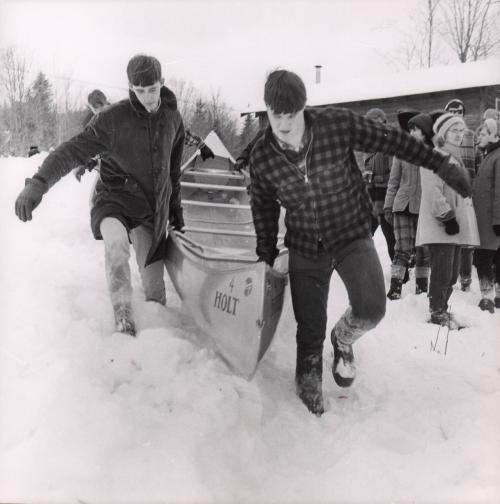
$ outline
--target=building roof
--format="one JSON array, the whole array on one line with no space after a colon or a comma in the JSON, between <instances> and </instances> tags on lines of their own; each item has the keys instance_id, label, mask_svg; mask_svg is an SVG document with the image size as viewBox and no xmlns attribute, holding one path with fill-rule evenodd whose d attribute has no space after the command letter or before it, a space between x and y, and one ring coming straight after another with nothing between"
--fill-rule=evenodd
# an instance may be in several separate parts
<instances>
[{"instance_id":1,"label":"building roof","mask_svg":"<svg viewBox=\"0 0 500 504\"><path fill-rule=\"evenodd\" d=\"M316 106L387 98L469 88L500 85L500 58L491 58L486 60L444 66L440 66L397 73L371 74L366 76L340 80L336 74L332 82L323 78L321 83L308 82L304 79L307 89L309 106ZM264 98L260 97L253 100L247 110L242 111L242 115L250 113L261 112L265 110Z\"/></svg>"}]
</instances>

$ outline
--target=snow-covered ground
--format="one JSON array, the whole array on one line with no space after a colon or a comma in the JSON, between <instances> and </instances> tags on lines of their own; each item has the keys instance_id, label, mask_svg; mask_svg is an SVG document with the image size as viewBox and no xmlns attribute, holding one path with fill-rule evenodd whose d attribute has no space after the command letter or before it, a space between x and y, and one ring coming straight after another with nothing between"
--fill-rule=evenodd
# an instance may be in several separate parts
<instances>
[{"instance_id":1,"label":"snow-covered ground","mask_svg":"<svg viewBox=\"0 0 500 504\"><path fill-rule=\"evenodd\" d=\"M32 175L44 154L28 159L0 158L0 228L2 232L0 279L0 502L126 503L499 503L500 495L500 311L493 315L480 311L477 277L469 294L455 289L451 301L453 311L471 327L450 333L445 356L445 331L441 332L436 351L430 351L438 329L427 323L427 298L413 295L414 281L404 286L403 299L389 303L385 320L355 345L359 374L351 390L339 389L328 372L332 361L330 344L325 345L324 392L328 410L320 419L310 414L295 395L293 382L295 351L294 323L289 297L274 341L251 382L233 375L183 310L171 284L167 281L168 309L144 303L136 267L134 271L135 303L139 333L137 339L113 333L112 314L105 283L102 242L94 242L89 229L88 194L92 179L88 174L80 185L70 174L53 188L36 211L32 223L21 223L14 215L14 202L26 176ZM329 331L346 306L346 292L338 276L333 277L329 308ZM388 283L389 261L380 232L375 237Z\"/></svg>"}]
</instances>

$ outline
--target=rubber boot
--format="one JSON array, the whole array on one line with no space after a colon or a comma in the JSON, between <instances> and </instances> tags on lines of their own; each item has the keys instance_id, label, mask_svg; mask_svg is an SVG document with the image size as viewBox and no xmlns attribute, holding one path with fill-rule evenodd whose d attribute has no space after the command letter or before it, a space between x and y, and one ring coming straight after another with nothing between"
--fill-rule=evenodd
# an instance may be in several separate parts
<instances>
[{"instance_id":1,"label":"rubber boot","mask_svg":"<svg viewBox=\"0 0 500 504\"><path fill-rule=\"evenodd\" d=\"M491 312L489 313L494 313L495 309L495 303L494 299L495 293L495 286L494 282L492 278L484 277L479 277L479 283L482 300L481 298L480 302L478 306L481 310Z\"/></svg>"},{"instance_id":2,"label":"rubber boot","mask_svg":"<svg viewBox=\"0 0 500 504\"><path fill-rule=\"evenodd\" d=\"M391 280L389 292L387 294L387 298L391 300L397 300L401 298L401 294L403 281L402 279L392 277Z\"/></svg>"},{"instance_id":3,"label":"rubber boot","mask_svg":"<svg viewBox=\"0 0 500 504\"><path fill-rule=\"evenodd\" d=\"M356 375L356 370L352 345L341 343L335 336L334 332L332 331L331 339L333 347L334 358L332 368L332 372L334 380L339 387L351 387Z\"/></svg>"},{"instance_id":4,"label":"rubber boot","mask_svg":"<svg viewBox=\"0 0 500 504\"><path fill-rule=\"evenodd\" d=\"M493 300L488 298L482 298L479 303L479 308L483 311L487 311L493 314L495 311L495 304Z\"/></svg>"},{"instance_id":5,"label":"rubber boot","mask_svg":"<svg viewBox=\"0 0 500 504\"><path fill-rule=\"evenodd\" d=\"M424 277L425 278L416 278L416 281L415 294L427 293L428 291L428 279Z\"/></svg>"}]
</instances>

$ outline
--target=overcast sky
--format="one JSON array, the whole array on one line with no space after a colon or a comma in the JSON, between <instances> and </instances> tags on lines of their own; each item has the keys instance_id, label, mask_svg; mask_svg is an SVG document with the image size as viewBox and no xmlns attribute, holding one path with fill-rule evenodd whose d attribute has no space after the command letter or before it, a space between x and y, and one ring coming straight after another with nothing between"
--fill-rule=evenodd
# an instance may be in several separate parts
<instances>
[{"instance_id":1,"label":"overcast sky","mask_svg":"<svg viewBox=\"0 0 500 504\"><path fill-rule=\"evenodd\" d=\"M225 102L236 110L246 109L250 102L261 96L266 73L276 67L290 68L300 74L308 84L314 82L314 65L321 64L323 81L333 86L336 80L366 75L368 87L372 73L390 70L382 55L395 50L402 33L411 26L410 14L419 0L310 0L303 2L284 0L126 1L90 1L0 0L0 43L2 47L13 46L30 61L32 74L42 70L52 82L63 81L58 77L70 77L84 93L99 86L114 99L123 97L127 85L125 69L129 58L139 52L156 55L162 64L165 77L184 79L206 94L219 91Z\"/></svg>"}]
</instances>

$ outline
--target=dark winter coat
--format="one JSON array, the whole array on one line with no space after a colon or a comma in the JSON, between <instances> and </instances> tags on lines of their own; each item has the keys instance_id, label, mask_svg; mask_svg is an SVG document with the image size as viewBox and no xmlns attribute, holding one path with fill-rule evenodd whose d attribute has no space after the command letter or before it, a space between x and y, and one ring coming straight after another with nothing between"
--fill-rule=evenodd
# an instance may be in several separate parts
<instances>
[{"instance_id":1,"label":"dark winter coat","mask_svg":"<svg viewBox=\"0 0 500 504\"><path fill-rule=\"evenodd\" d=\"M96 239L102 239L99 228L102 218L112 216L118 218L130 229L150 220L154 227L154 239L145 264L163 259L168 215L181 207L180 180L180 168L184 139L184 129L174 93L162 86L160 107L155 113L148 113L131 91L128 98L112 105L95 116L82 133L62 144L45 159L38 173L51 187L62 177L97 154L101 155L101 175L96 187L96 196L91 215L92 228Z\"/></svg>"},{"instance_id":2,"label":"dark winter coat","mask_svg":"<svg viewBox=\"0 0 500 504\"><path fill-rule=\"evenodd\" d=\"M500 246L500 237L495 234L492 227L494 225L500 225L500 142L489 145L486 151L487 153L480 166L473 184L473 201L476 214L480 238L480 248L484 249L495 250Z\"/></svg>"},{"instance_id":3,"label":"dark winter coat","mask_svg":"<svg viewBox=\"0 0 500 504\"><path fill-rule=\"evenodd\" d=\"M286 210L285 222L286 228L285 245L299 254L311 258L318 257L319 240L327 250L334 253L353 240L370 236L372 205L354 155L354 150L366 152L384 152L436 170L448 161L441 155L403 131L380 124L343 108L305 109L306 128L310 128L310 141L307 147L305 174L287 158L277 143L270 127L254 146L250 158L251 183L250 188L251 206L257 237L257 255L271 265L277 253L278 220L281 204Z\"/></svg>"},{"instance_id":4,"label":"dark winter coat","mask_svg":"<svg viewBox=\"0 0 500 504\"><path fill-rule=\"evenodd\" d=\"M371 176L369 182L367 182L368 191L372 201L375 216L383 215L384 211L384 203L387 191L388 183L391 171L392 160L392 156L377 152L366 155L364 162L364 172L371 172Z\"/></svg>"}]
</instances>

